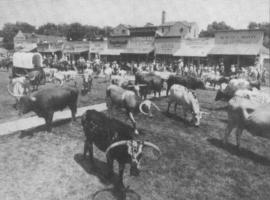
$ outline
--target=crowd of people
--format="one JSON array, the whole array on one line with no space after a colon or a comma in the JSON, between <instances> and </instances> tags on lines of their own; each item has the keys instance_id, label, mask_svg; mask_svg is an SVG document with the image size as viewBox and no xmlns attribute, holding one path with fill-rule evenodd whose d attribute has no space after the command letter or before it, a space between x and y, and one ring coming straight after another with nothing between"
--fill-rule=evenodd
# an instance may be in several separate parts
<instances>
[{"instance_id":1,"label":"crowd of people","mask_svg":"<svg viewBox=\"0 0 270 200\"><path fill-rule=\"evenodd\" d=\"M103 72L107 69L111 70L113 74L119 74L120 70L125 70L129 74L134 74L138 71L142 71L151 72L155 71L166 72L170 72L185 76L186 75L198 77L201 77L203 73L210 73L223 76L235 76L244 78L261 79L263 82L265 79L265 71L261 70L255 63L254 66L244 67L232 64L230 68L225 69L224 63L220 62L219 64L213 65L186 63L185 64L183 59L179 59L169 63L155 61L147 62L137 62L133 61L129 62L119 61L114 61L110 62L103 60L98 57L92 60L86 59L82 57L76 60L70 60L66 57L63 57L59 60L56 55L53 57L44 57L44 64L48 66L57 68L61 70L76 70L82 72L86 69L91 69L95 72L99 73Z\"/></svg>"}]
</instances>

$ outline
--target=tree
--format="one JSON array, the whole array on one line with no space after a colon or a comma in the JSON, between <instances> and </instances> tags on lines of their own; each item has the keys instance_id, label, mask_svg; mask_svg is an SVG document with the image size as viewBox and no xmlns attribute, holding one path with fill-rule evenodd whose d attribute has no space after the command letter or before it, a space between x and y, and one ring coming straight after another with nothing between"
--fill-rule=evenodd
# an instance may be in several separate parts
<instances>
[{"instance_id":1,"label":"tree","mask_svg":"<svg viewBox=\"0 0 270 200\"><path fill-rule=\"evenodd\" d=\"M47 24L40 26L37 31L38 34L49 35L61 35L61 34L58 30L58 26L55 24L51 23L47 23Z\"/></svg>"},{"instance_id":2,"label":"tree","mask_svg":"<svg viewBox=\"0 0 270 200\"><path fill-rule=\"evenodd\" d=\"M233 28L225 23L224 21L220 22L218 22L214 21L213 23L208 25L207 28L207 30L202 30L199 35L199 37L214 37L216 31L227 30L233 30Z\"/></svg>"},{"instance_id":3,"label":"tree","mask_svg":"<svg viewBox=\"0 0 270 200\"><path fill-rule=\"evenodd\" d=\"M75 40L79 41L83 40L86 34L86 27L81 25L80 23L72 23L72 25L71 23L67 32L67 35L66 36L68 40Z\"/></svg>"},{"instance_id":4,"label":"tree","mask_svg":"<svg viewBox=\"0 0 270 200\"><path fill-rule=\"evenodd\" d=\"M6 23L3 28L2 30L2 34L3 38L4 47L8 49L13 49L13 39L14 37L18 32L20 29L22 32L26 32L30 33L35 31L35 27L27 23L23 22L17 22L14 24L10 23Z\"/></svg>"},{"instance_id":5,"label":"tree","mask_svg":"<svg viewBox=\"0 0 270 200\"><path fill-rule=\"evenodd\" d=\"M258 23L254 22L250 22L248 26L248 29L252 30L256 29L260 29L264 31L264 40L263 42L264 46L267 46L265 47L270 48L270 23L268 22Z\"/></svg>"}]
</instances>

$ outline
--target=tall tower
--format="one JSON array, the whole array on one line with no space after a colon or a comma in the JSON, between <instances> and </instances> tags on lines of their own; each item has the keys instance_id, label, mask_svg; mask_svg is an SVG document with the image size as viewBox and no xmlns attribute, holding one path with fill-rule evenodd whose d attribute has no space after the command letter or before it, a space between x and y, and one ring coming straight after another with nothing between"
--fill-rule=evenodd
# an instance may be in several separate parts
<instances>
[{"instance_id":1,"label":"tall tower","mask_svg":"<svg viewBox=\"0 0 270 200\"><path fill-rule=\"evenodd\" d=\"M162 15L161 24L164 24L165 23L166 13L165 11L162 11Z\"/></svg>"}]
</instances>

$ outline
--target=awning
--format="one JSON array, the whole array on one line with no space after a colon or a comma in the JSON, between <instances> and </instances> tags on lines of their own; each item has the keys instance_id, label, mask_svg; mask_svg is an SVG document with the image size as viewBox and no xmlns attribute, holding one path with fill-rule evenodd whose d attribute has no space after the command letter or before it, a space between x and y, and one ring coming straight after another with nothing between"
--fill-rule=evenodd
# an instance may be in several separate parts
<instances>
[{"instance_id":1,"label":"awning","mask_svg":"<svg viewBox=\"0 0 270 200\"><path fill-rule=\"evenodd\" d=\"M38 52L43 53L54 53L59 51L63 51L60 49L49 49L43 50L45 49L41 50L38 49L37 48Z\"/></svg>"},{"instance_id":2,"label":"awning","mask_svg":"<svg viewBox=\"0 0 270 200\"><path fill-rule=\"evenodd\" d=\"M30 45L28 46L24 46L23 49L20 49L19 52L30 52L34 51L37 47L36 45Z\"/></svg>"},{"instance_id":3,"label":"awning","mask_svg":"<svg viewBox=\"0 0 270 200\"><path fill-rule=\"evenodd\" d=\"M185 46L183 47L182 47L173 54L174 56L191 57L207 57L207 56L209 52L213 46Z\"/></svg>"},{"instance_id":4,"label":"awning","mask_svg":"<svg viewBox=\"0 0 270 200\"><path fill-rule=\"evenodd\" d=\"M122 51L122 54L148 54L152 52L153 50L154 52L154 47L150 47L152 48L130 48L126 49L123 53Z\"/></svg>"},{"instance_id":5,"label":"awning","mask_svg":"<svg viewBox=\"0 0 270 200\"><path fill-rule=\"evenodd\" d=\"M214 38L197 38L193 39L188 39L182 40L180 47L173 55L175 56L192 57L207 57L208 54L213 47L214 45Z\"/></svg>"},{"instance_id":6,"label":"awning","mask_svg":"<svg viewBox=\"0 0 270 200\"><path fill-rule=\"evenodd\" d=\"M156 48L155 54L156 53L158 55L172 55L178 50L172 49L164 49Z\"/></svg>"},{"instance_id":7,"label":"awning","mask_svg":"<svg viewBox=\"0 0 270 200\"><path fill-rule=\"evenodd\" d=\"M209 53L211 55L257 55L266 51L268 50L264 47L260 45L256 44L218 44L214 46Z\"/></svg>"},{"instance_id":8,"label":"awning","mask_svg":"<svg viewBox=\"0 0 270 200\"><path fill-rule=\"evenodd\" d=\"M87 49L75 49L73 50L65 50L62 52L66 53L75 54L79 54L90 51Z\"/></svg>"},{"instance_id":9,"label":"awning","mask_svg":"<svg viewBox=\"0 0 270 200\"><path fill-rule=\"evenodd\" d=\"M102 51L101 50L100 55L120 55L123 51L124 53L124 49L106 49Z\"/></svg>"}]
</instances>

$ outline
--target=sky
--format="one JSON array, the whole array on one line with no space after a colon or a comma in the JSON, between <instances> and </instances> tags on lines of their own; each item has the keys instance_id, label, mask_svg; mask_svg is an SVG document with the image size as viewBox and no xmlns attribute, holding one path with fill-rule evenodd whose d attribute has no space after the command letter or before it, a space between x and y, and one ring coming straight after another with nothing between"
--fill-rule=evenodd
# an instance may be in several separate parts
<instances>
[{"instance_id":1,"label":"sky","mask_svg":"<svg viewBox=\"0 0 270 200\"><path fill-rule=\"evenodd\" d=\"M0 0L0 29L7 22L15 23L16 21L27 22L37 27L48 22L59 23L66 23L79 22L83 24L99 26L102 27L108 25L114 27L121 23L137 26L144 26L148 21L156 25L161 24L161 16L162 10L166 11L166 21L185 20L191 22L193 21L198 23L200 29L206 29L207 25L215 21L224 21L229 25L237 29L241 29L246 28L250 21L261 22L269 22L270 18L269 14L270 10L270 0Z\"/></svg>"}]
</instances>

